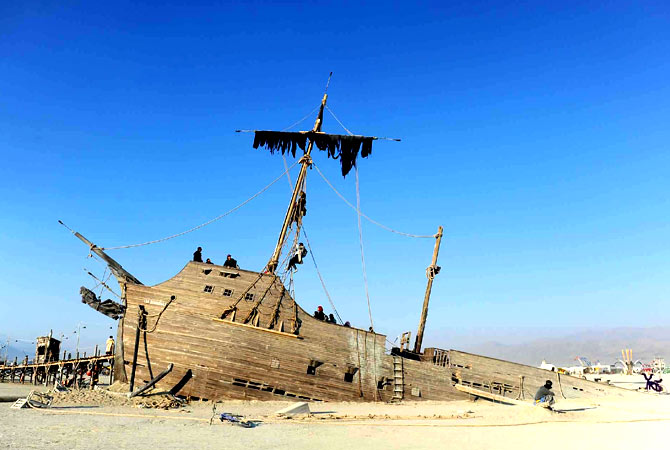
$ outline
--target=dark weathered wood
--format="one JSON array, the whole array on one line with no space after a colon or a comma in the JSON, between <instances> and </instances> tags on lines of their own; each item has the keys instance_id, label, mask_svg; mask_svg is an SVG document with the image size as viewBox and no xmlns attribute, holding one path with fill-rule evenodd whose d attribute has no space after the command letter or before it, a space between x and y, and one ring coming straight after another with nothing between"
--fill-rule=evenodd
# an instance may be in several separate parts
<instances>
[{"instance_id":1,"label":"dark weathered wood","mask_svg":"<svg viewBox=\"0 0 670 450\"><path fill-rule=\"evenodd\" d=\"M219 275L221 267L191 262L172 279L152 287L127 284L127 300L129 310L143 304L151 317L163 309L170 296L176 295L178 299L165 310L154 332L146 334L152 365L175 364L173 371L158 384L168 388L178 382L190 368L194 376L179 394L211 399L233 398L248 399L277 399L289 397L325 400L373 401L389 399L392 393L387 387L377 390L378 382L392 373L392 363L384 348L385 336L362 330L319 321L299 307L279 283L269 289L274 277L263 277L249 293L260 296L268 291L266 297L258 306L258 325L242 323L256 303L257 297L252 301L240 301L235 319L218 319L222 310L230 305L230 297L223 296L224 288L233 290L233 296L246 290L258 277L258 273L240 269L238 277L232 278ZM425 374L431 381L415 380L414 385L424 389L422 399L466 398L452 387L449 374L432 366L417 364L407 368ZM298 334L268 328L276 314L276 322L292 323L295 317L302 322ZM136 364L137 378L145 380L151 379L146 358L140 353ZM124 336L130 337L134 328L129 319L124 319ZM322 362L313 375L306 373L311 360ZM353 382L344 381L350 367L356 370ZM133 340L127 341L124 348L132 348ZM205 286L212 286L212 292L204 292ZM153 328L153 319L149 319L148 329Z\"/></svg>"},{"instance_id":2,"label":"dark weathered wood","mask_svg":"<svg viewBox=\"0 0 670 450\"><path fill-rule=\"evenodd\" d=\"M138 316L136 329L134 346L130 381L129 390L132 393L134 386L135 376L137 364L138 351L139 347L140 334L141 330L145 324L144 317L144 308L142 305L138 305Z\"/></svg>"},{"instance_id":3,"label":"dark weathered wood","mask_svg":"<svg viewBox=\"0 0 670 450\"><path fill-rule=\"evenodd\" d=\"M276 400L289 398L306 400L389 401L393 395L393 387L385 381L393 378L393 358L385 353L385 336L360 329L345 327L317 320L299 306L290 295L272 276L260 277L258 272L239 269L236 277L229 277L221 266L189 262L176 276L152 287L125 282L123 289L129 311L144 307L148 315L146 339L147 352L139 352L136 363L136 379L146 382L152 379L146 354L151 356L151 365L165 367L172 362L175 368L156 385L167 390L177 386L180 395L209 399L241 399ZM519 394L519 375L526 375L525 389L534 389L542 377L551 378L550 372L460 352L428 348L420 361L404 359L402 365L405 400L446 400L465 399L469 395L453 387L458 384L513 398ZM613 392L606 386L579 380L575 382L566 378L562 385L566 395L607 395ZM133 348L134 318L123 318L120 324L123 348ZM223 320L218 318L242 292L252 294L254 299L237 302L236 313ZM297 333L268 328L274 320L278 323L300 323ZM243 323L255 306L258 313L250 323ZM180 385L190 369L193 376L185 385ZM125 365L131 368L132 361L124 361ZM222 295L231 290L232 296ZM169 303L173 295L177 300Z\"/></svg>"},{"instance_id":4,"label":"dark weathered wood","mask_svg":"<svg viewBox=\"0 0 670 450\"><path fill-rule=\"evenodd\" d=\"M457 383L472 387L477 389L496 390L514 398L518 397L532 398L539 387L545 384L546 380L551 380L554 385L554 391L558 394L562 393L566 398L595 397L613 395L618 396L636 394L632 392L621 388L599 383L530 366L454 350L449 350L451 370ZM523 375L523 387L520 385Z\"/></svg>"},{"instance_id":5,"label":"dark weathered wood","mask_svg":"<svg viewBox=\"0 0 670 450\"><path fill-rule=\"evenodd\" d=\"M154 386L158 382L173 370L174 365L171 363L165 370L155 377L150 381L136 391L131 393L129 397L134 397L141 394L145 392Z\"/></svg>"},{"instance_id":6,"label":"dark weathered wood","mask_svg":"<svg viewBox=\"0 0 670 450\"><path fill-rule=\"evenodd\" d=\"M188 369L180 381L172 387L168 392L172 395L177 395L184 387L188 382L192 378L193 374L191 369Z\"/></svg>"}]
</instances>

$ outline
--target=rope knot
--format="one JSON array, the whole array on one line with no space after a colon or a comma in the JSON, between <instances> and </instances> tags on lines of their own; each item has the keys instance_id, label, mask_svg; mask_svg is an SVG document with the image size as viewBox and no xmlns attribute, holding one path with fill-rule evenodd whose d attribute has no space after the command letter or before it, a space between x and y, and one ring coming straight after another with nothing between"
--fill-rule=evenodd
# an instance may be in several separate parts
<instances>
[{"instance_id":1,"label":"rope knot","mask_svg":"<svg viewBox=\"0 0 670 450\"><path fill-rule=\"evenodd\" d=\"M313 163L312 159L310 155L304 154L298 161L298 163L302 164L306 164L310 167Z\"/></svg>"}]
</instances>

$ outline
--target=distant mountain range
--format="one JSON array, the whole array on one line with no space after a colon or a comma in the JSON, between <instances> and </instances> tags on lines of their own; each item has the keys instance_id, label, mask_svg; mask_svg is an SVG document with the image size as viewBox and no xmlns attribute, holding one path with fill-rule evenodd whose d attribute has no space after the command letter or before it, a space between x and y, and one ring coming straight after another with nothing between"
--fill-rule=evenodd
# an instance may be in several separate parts
<instances>
[{"instance_id":1,"label":"distant mountain range","mask_svg":"<svg viewBox=\"0 0 670 450\"><path fill-rule=\"evenodd\" d=\"M7 353L7 361L13 362L15 357L20 361L22 361L26 354L29 356L29 360L33 358L35 353L35 345L30 343L25 344L21 343L17 343L14 345L9 345L7 349L3 346L6 344L0 341L0 347L2 347L2 350L0 350L0 362L5 358L5 354Z\"/></svg>"},{"instance_id":2,"label":"distant mountain range","mask_svg":"<svg viewBox=\"0 0 670 450\"><path fill-rule=\"evenodd\" d=\"M538 367L543 360L559 366L580 365L575 356L586 357L593 363L612 364L621 358L621 349L632 348L634 359L649 362L656 357L664 357L670 365L670 327L654 327L652 328L624 328L602 329L568 333L559 336L530 339L520 342L517 336L515 344L505 344L505 337L495 338L499 340L487 340L481 336L464 339L448 338L442 348L451 348ZM8 347L8 360L13 361L16 356L21 361L26 354L32 359L35 351L34 344L17 342ZM5 356L4 347L0 353L0 360Z\"/></svg>"},{"instance_id":3,"label":"distant mountain range","mask_svg":"<svg viewBox=\"0 0 670 450\"><path fill-rule=\"evenodd\" d=\"M461 345L457 349L465 351L534 366L539 366L543 359L558 366L566 366L579 365L575 358L579 356L588 358L594 364L598 361L603 364L612 364L621 358L621 349L628 348L632 349L634 360L640 359L644 362L649 362L656 357L664 357L670 364L670 327L655 327L653 328L622 328L591 330L568 335L537 339L526 342L509 345L494 341L483 342Z\"/></svg>"}]
</instances>

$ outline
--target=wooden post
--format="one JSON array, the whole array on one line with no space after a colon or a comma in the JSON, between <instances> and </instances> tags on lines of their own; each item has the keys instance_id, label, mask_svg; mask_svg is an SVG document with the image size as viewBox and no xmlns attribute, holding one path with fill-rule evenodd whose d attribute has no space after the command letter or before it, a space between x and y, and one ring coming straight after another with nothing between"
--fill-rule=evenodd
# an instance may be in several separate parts
<instances>
[{"instance_id":1,"label":"wooden post","mask_svg":"<svg viewBox=\"0 0 670 450\"><path fill-rule=\"evenodd\" d=\"M427 315L430 296L434 277L437 274L436 267L441 240L443 233L443 227L439 225L436 237L436 241L432 258L432 261L427 273L428 279L419 326L417 333L414 350L415 353L420 353Z\"/></svg>"},{"instance_id":2,"label":"wooden post","mask_svg":"<svg viewBox=\"0 0 670 450\"><path fill-rule=\"evenodd\" d=\"M310 140L305 154L302 159L302 166L296 182L280 233L274 252L267 266L267 270L273 274L277 268L281 251L287 236L287 232L293 219L295 206L299 193L302 189L308 167L311 165L311 158L310 158L313 142ZM327 94L324 94L320 108L319 114L316 120L312 131L317 132L321 131L324 110L327 100Z\"/></svg>"},{"instance_id":3,"label":"wooden post","mask_svg":"<svg viewBox=\"0 0 670 450\"><path fill-rule=\"evenodd\" d=\"M138 313L138 320L136 330L134 350L132 364L131 374L130 381L129 392L133 392L135 377L136 368L138 351L139 346L140 332L142 327L144 316L144 307L140 305Z\"/></svg>"},{"instance_id":4,"label":"wooden post","mask_svg":"<svg viewBox=\"0 0 670 450\"><path fill-rule=\"evenodd\" d=\"M113 383L114 381L114 358L113 358L109 360L110 373L109 376L109 383L110 387Z\"/></svg>"}]
</instances>

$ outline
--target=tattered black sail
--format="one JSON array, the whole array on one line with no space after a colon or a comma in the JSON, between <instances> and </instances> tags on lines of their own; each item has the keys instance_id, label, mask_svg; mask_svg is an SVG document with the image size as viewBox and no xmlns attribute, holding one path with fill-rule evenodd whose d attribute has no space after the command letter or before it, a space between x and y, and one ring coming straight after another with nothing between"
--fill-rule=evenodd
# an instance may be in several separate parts
<instances>
[{"instance_id":1,"label":"tattered black sail","mask_svg":"<svg viewBox=\"0 0 670 450\"><path fill-rule=\"evenodd\" d=\"M289 132L267 131L255 131L254 148L264 147L272 153L279 150L283 154L289 153L295 157L297 148L305 151L308 139L312 141L319 150L327 152L329 158L340 159L342 175L346 176L356 164L356 160L360 151L360 156L366 158L371 154L373 137L353 135L338 135L314 132Z\"/></svg>"}]
</instances>

